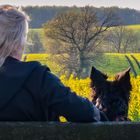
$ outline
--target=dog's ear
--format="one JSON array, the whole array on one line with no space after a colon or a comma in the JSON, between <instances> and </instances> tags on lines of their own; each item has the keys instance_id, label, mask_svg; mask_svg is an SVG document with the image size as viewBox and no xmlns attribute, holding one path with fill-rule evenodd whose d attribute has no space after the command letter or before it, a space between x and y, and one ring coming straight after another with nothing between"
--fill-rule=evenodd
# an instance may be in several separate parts
<instances>
[{"instance_id":1,"label":"dog's ear","mask_svg":"<svg viewBox=\"0 0 140 140\"><path fill-rule=\"evenodd\" d=\"M92 86L96 86L100 85L105 82L108 77L107 75L101 72L94 67L91 68L90 78L92 82Z\"/></svg>"},{"instance_id":2,"label":"dog's ear","mask_svg":"<svg viewBox=\"0 0 140 140\"><path fill-rule=\"evenodd\" d=\"M116 82L117 80L118 82L126 92L130 91L132 87L131 88L130 75L130 70L131 70L129 67L128 69L124 71L117 74L116 74L115 78Z\"/></svg>"}]
</instances>

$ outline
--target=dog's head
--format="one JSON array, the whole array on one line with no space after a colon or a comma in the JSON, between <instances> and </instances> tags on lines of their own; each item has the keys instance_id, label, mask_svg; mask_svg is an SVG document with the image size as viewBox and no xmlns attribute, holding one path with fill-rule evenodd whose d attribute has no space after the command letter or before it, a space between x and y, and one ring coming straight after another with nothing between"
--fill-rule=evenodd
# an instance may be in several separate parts
<instances>
[{"instance_id":1,"label":"dog's head","mask_svg":"<svg viewBox=\"0 0 140 140\"><path fill-rule=\"evenodd\" d=\"M108 81L107 78L108 78L107 75L104 74L95 68L93 66L90 74L91 84L92 91L91 96L92 101L96 106L98 108L105 113L108 118L110 121L114 121L117 120L118 117L127 117L128 110L128 106L130 94L131 89L130 76L129 71L130 73L130 68L124 71L117 74L116 73L115 80L113 81Z\"/></svg>"}]
</instances>

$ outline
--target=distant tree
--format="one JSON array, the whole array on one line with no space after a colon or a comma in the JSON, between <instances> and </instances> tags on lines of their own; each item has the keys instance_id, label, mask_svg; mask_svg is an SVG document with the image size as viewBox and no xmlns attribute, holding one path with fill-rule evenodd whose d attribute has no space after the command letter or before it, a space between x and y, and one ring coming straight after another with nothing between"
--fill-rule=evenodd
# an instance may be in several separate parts
<instances>
[{"instance_id":1,"label":"distant tree","mask_svg":"<svg viewBox=\"0 0 140 140\"><path fill-rule=\"evenodd\" d=\"M105 12L101 19L99 20L96 14L92 9L91 7L87 6L86 7L79 9L81 10L70 11L63 13L59 15L55 18L44 25L44 29L46 34L46 37L53 40L54 41L58 41L62 44L61 45L60 47L55 47L55 51L60 53L57 54L62 54L54 61L59 61L57 62L64 65L63 70L69 70L68 74L69 73L73 73L77 74L78 77L85 75L84 73L86 72L90 65L97 47L98 46L100 45L104 37L104 32L105 32L112 26L117 26L116 17L112 11L105 11ZM53 58L57 56L56 54ZM53 53L54 51L52 47Z\"/></svg>"},{"instance_id":2,"label":"distant tree","mask_svg":"<svg viewBox=\"0 0 140 140\"><path fill-rule=\"evenodd\" d=\"M138 42L139 39L138 38L137 32L136 34L133 30L129 29L127 29L127 30L124 37L122 52L126 53L129 52L137 52Z\"/></svg>"},{"instance_id":3,"label":"distant tree","mask_svg":"<svg viewBox=\"0 0 140 140\"><path fill-rule=\"evenodd\" d=\"M38 33L33 31L30 31L28 37L28 41L27 46L25 52L26 53L41 53L45 52L45 50L42 43L40 39L40 37Z\"/></svg>"},{"instance_id":4,"label":"distant tree","mask_svg":"<svg viewBox=\"0 0 140 140\"><path fill-rule=\"evenodd\" d=\"M121 52L125 53L129 51L132 51L133 53L133 49L136 48L137 44L137 35L133 30L126 28L128 27L123 26L120 26L112 28L109 32L109 34L107 38L108 43L116 49L117 53L121 53Z\"/></svg>"}]
</instances>

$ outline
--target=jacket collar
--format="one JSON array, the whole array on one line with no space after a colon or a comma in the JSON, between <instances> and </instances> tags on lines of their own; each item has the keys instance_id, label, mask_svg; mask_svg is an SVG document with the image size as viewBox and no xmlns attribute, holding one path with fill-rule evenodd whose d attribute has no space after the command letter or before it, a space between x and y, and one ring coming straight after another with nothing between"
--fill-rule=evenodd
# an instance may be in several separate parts
<instances>
[{"instance_id":1,"label":"jacket collar","mask_svg":"<svg viewBox=\"0 0 140 140\"><path fill-rule=\"evenodd\" d=\"M21 61L11 56L9 56L6 58L6 62L7 60L14 61Z\"/></svg>"}]
</instances>

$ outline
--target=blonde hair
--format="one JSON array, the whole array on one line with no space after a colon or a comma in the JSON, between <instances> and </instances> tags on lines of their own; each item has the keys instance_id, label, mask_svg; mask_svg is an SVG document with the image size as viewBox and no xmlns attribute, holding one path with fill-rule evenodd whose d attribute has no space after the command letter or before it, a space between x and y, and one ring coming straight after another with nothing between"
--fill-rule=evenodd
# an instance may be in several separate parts
<instances>
[{"instance_id":1,"label":"blonde hair","mask_svg":"<svg viewBox=\"0 0 140 140\"><path fill-rule=\"evenodd\" d=\"M20 49L23 49L23 47L25 44L27 36L28 28L28 23L29 17L21 10L16 8L16 7L9 5L3 5L1 6L0 7L0 67L2 66L6 58L11 55L11 56L19 52L16 52Z\"/></svg>"}]
</instances>

